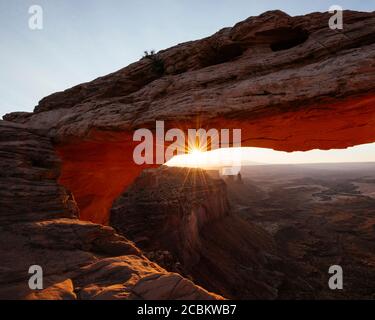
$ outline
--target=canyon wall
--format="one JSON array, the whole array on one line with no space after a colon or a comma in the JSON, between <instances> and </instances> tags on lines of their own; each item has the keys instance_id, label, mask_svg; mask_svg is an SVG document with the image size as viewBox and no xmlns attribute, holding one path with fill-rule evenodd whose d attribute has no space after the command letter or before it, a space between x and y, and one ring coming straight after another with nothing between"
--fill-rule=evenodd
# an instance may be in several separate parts
<instances>
[{"instance_id":1,"label":"canyon wall","mask_svg":"<svg viewBox=\"0 0 375 320\"><path fill-rule=\"evenodd\" d=\"M141 244L143 248L149 251L167 249L173 253L185 265L193 265L199 259L200 251L200 233L203 227L229 215L230 210L226 192L226 184L221 180L210 179L203 169L191 169L160 167L162 168L145 170L125 192L114 202L110 216L110 224L134 241Z\"/></svg>"}]
</instances>

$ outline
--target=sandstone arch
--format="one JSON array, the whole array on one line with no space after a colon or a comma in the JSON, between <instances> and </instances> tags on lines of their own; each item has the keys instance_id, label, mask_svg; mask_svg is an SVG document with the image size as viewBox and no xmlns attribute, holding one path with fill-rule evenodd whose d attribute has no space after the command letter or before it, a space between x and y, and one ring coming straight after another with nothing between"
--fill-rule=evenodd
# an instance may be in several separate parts
<instances>
[{"instance_id":1,"label":"sandstone arch","mask_svg":"<svg viewBox=\"0 0 375 320\"><path fill-rule=\"evenodd\" d=\"M32 128L43 130L54 140L56 150L62 160L62 171L59 182L72 191L81 211L81 219L104 223L108 222L108 213L114 199L143 169L132 162L132 134L135 129L144 127L152 129L156 120L165 120L168 127L242 128L243 146L256 146L288 151L299 150L342 148L364 143L374 142L375 110L374 106L375 92L375 14L344 11L344 30L329 30L328 25L329 13L313 13L305 16L291 17L281 11L272 11L256 17L251 17L231 28L225 28L212 36L201 40L185 43L157 53L157 58L163 61L164 69L162 74L153 72L153 60L144 59L114 73L44 98L35 109L34 114L16 113L5 116L6 120L23 123ZM280 50L275 50L275 44L291 40ZM296 36L298 41L290 43Z\"/></svg>"}]
</instances>

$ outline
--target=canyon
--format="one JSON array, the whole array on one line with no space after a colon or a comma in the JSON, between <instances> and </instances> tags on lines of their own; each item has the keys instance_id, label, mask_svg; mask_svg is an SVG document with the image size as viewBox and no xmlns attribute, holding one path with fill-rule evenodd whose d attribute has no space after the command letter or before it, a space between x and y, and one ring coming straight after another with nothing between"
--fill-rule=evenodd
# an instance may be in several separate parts
<instances>
[{"instance_id":1,"label":"canyon","mask_svg":"<svg viewBox=\"0 0 375 320\"><path fill-rule=\"evenodd\" d=\"M210 128L242 129L242 146L263 147L286 151L340 148L374 142L375 110L375 13L344 11L344 27L341 31L328 29L329 13L316 13L292 17L280 11L270 11L256 17L251 17L230 28L225 28L210 37L177 45L145 58L113 73L43 98L32 112L16 112L5 115L0 122L0 256L0 297L22 299L165 299L281 298L298 291L301 298L305 297L302 280L286 282L294 268L279 252L271 235L248 219L241 217L226 200L224 183L197 171L195 176L205 180L182 182L183 195L156 188L160 180L176 189L186 171L175 171L154 165L136 165L133 160L133 151L137 144L133 141L133 131L144 128L155 132L155 120L165 120L165 129L178 128L185 132L189 129ZM42 264L44 269L46 289L34 293L27 286L27 270L31 264ZM168 203L168 196L173 203L183 202L180 209ZM137 197L140 193L150 198L150 203ZM208 200L209 208L202 206L203 199ZM131 224L123 222L123 217L129 217ZM190 199L195 199L199 205L194 207ZM145 216L150 207L154 215ZM213 270L218 272L215 284ZM221 244L214 236L220 235Z\"/></svg>"},{"instance_id":2,"label":"canyon","mask_svg":"<svg viewBox=\"0 0 375 320\"><path fill-rule=\"evenodd\" d=\"M279 254L271 236L261 228L233 213L227 196L227 184L220 178L213 178L203 169L194 169L161 167L144 171L128 189L114 202L111 212L110 224L120 234L126 235L151 259L168 270L178 272L213 292L232 299L275 299L281 295L282 287L292 287L299 293L304 291L304 280L293 271L293 264L287 264Z\"/></svg>"},{"instance_id":3,"label":"canyon","mask_svg":"<svg viewBox=\"0 0 375 320\"><path fill-rule=\"evenodd\" d=\"M371 193L375 191L375 162L367 163L332 163L254 166L242 167L242 184L227 181L228 198L234 213L267 231L273 238L279 254L285 260L290 260L287 265L294 265L295 272L301 276L309 288L304 293L309 299L374 299L375 268L375 200ZM339 264L343 270L343 290L331 290L327 284L328 278L328 267ZM280 290L281 295L292 293L294 296L297 289L292 292ZM359 188L365 183L366 189Z\"/></svg>"}]
</instances>

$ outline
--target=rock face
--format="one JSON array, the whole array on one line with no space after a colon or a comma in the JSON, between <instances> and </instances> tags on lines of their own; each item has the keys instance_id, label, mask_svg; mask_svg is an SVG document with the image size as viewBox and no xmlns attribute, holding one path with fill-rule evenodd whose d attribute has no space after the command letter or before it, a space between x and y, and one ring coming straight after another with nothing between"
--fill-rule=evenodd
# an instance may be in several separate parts
<instances>
[{"instance_id":1,"label":"rock face","mask_svg":"<svg viewBox=\"0 0 375 320\"><path fill-rule=\"evenodd\" d=\"M39 133L20 125L0 120L0 244L0 299L181 299L219 299L217 295L209 293L178 274L170 273L147 259L133 243L116 233L112 228L78 220L79 210L71 194L63 187L57 184L59 174L60 162L49 139ZM44 282L44 291L29 290L28 281L31 276L28 272L31 265L39 265L43 268Z\"/></svg>"},{"instance_id":2,"label":"rock face","mask_svg":"<svg viewBox=\"0 0 375 320\"><path fill-rule=\"evenodd\" d=\"M201 169L163 168L144 171L129 189L116 200L111 211L110 224L121 234L125 234L137 244L146 255L169 270L182 273L209 290L216 292L228 298L245 299L273 299L278 298L280 290L287 285L294 286L301 286L301 281L295 273L292 278L284 273L284 261L277 255L277 251L272 239L265 231L231 213L227 198L226 185L222 179L213 179ZM290 279L296 279L294 283L290 284ZM297 292L304 292L303 287Z\"/></svg>"},{"instance_id":3,"label":"rock face","mask_svg":"<svg viewBox=\"0 0 375 320\"><path fill-rule=\"evenodd\" d=\"M56 156L52 145L49 138L27 129L23 126L9 122L0 121L0 153L1 160L0 181L0 221L1 225L8 225L25 221L37 221L55 218L77 218L78 212L74 200L72 202L72 195L63 187L56 183L60 173L59 168L60 161Z\"/></svg>"},{"instance_id":4,"label":"rock face","mask_svg":"<svg viewBox=\"0 0 375 320\"><path fill-rule=\"evenodd\" d=\"M173 252L184 265L196 264L200 254L200 239L199 234L204 226L229 215L230 211L226 193L226 187L224 181L211 179L202 169L191 169L162 167L158 169L145 170L128 189L115 201L111 210L110 225L125 234L137 243L141 243L143 248L150 250L167 249Z\"/></svg>"},{"instance_id":5,"label":"rock face","mask_svg":"<svg viewBox=\"0 0 375 320\"><path fill-rule=\"evenodd\" d=\"M63 160L61 182L74 194L84 219L107 224L112 202L139 174L143 168L135 165L132 156L133 145L132 138L134 128L155 128L155 120L164 120L167 128L195 128L197 124L204 128L242 128L243 145L278 149L283 151L341 148L374 141L373 128L375 124L374 94L375 90L375 45L373 35L375 31L375 13L344 12L344 30L332 30L328 27L329 13L313 13L305 16L291 17L281 11L271 11L256 17L251 17L230 28L223 29L212 36L201 40L184 43L145 58L119 71L42 99L32 114L18 113L6 115L5 119L45 130L58 146L59 154Z\"/></svg>"}]
</instances>

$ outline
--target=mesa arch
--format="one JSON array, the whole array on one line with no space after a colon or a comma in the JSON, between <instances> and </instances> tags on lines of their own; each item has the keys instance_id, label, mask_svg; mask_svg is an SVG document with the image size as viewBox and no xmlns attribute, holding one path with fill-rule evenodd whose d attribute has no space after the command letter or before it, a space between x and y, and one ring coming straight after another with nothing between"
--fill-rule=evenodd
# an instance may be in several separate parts
<instances>
[{"instance_id":1,"label":"mesa arch","mask_svg":"<svg viewBox=\"0 0 375 320\"><path fill-rule=\"evenodd\" d=\"M231 28L225 28L208 38L182 44L160 52L151 58L145 58L119 71L42 99L33 113L14 113L4 116L5 120L23 123L46 132L53 141L62 161L62 171L59 181L73 193L81 212L81 219L105 224L113 201L144 168L134 164L132 155L135 144L132 140L134 130L140 128L154 129L155 120L164 120L167 128L242 128L242 146L264 147L287 151L302 151L314 149L342 148L375 141L375 37L375 13L344 12L344 30L332 30L328 28L329 13L313 13L305 16L291 17L281 11L271 11L257 17L251 17Z\"/></svg>"}]
</instances>

